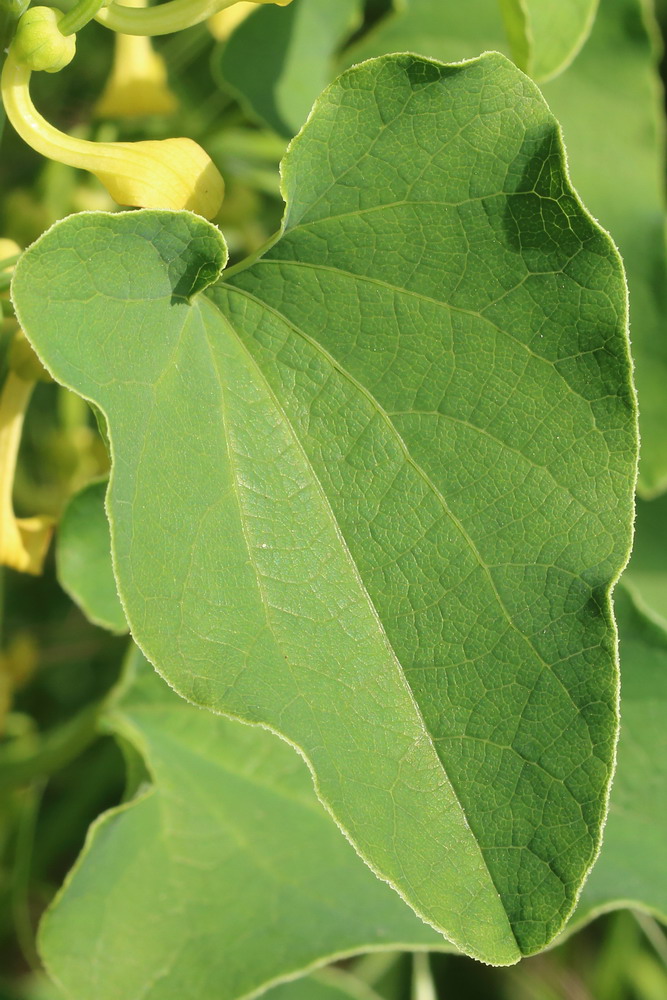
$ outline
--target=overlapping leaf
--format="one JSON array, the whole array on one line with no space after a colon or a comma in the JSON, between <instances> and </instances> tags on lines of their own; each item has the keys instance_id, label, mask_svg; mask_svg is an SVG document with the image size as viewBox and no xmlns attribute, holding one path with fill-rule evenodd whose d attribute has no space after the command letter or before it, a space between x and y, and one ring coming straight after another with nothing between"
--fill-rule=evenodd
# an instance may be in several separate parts
<instances>
[{"instance_id":1,"label":"overlapping leaf","mask_svg":"<svg viewBox=\"0 0 667 1000\"><path fill-rule=\"evenodd\" d=\"M73 497L65 511L59 526L56 550L59 582L82 609L91 621L114 632L122 633L128 630L125 616L117 594L110 557L110 531L104 508L104 498L107 487L106 479L88 485Z\"/></svg>"},{"instance_id":2,"label":"overlapping leaf","mask_svg":"<svg viewBox=\"0 0 667 1000\"><path fill-rule=\"evenodd\" d=\"M664 848L667 825L667 731L665 725L667 706L667 632L636 606L627 592L620 589L615 601L621 641L620 646L622 670L622 723L618 754L618 766L613 787L602 852L585 886L572 922L575 928L600 912L630 905L646 910L667 922L667 857Z\"/></svg>"},{"instance_id":3,"label":"overlapping leaf","mask_svg":"<svg viewBox=\"0 0 667 1000\"><path fill-rule=\"evenodd\" d=\"M133 655L136 678L105 723L141 753L154 784L134 801L104 814L92 828L87 845L63 891L41 925L40 949L48 970L70 1000L135 1000L151 982L153 1000L237 1000L337 956L377 948L437 948L445 944L433 930L424 925L390 888L369 871L316 800L307 768L286 744L260 729L247 727L187 705L160 680L137 652ZM340 985L306 979L300 987L286 987L275 996L340 996ZM95 926L96 947L91 952L88 928ZM118 961L121 954L128 958L127 941L133 941L131 960Z\"/></svg>"},{"instance_id":4,"label":"overlapping leaf","mask_svg":"<svg viewBox=\"0 0 667 1000\"><path fill-rule=\"evenodd\" d=\"M623 577L624 581L639 598L643 606L663 621L667 628L667 496L650 501L638 500L637 508L632 559Z\"/></svg>"},{"instance_id":5,"label":"overlapping leaf","mask_svg":"<svg viewBox=\"0 0 667 1000\"><path fill-rule=\"evenodd\" d=\"M281 9L271 5L263 6L239 26L216 58L216 62L225 81L239 94L249 110L281 134L292 137L305 121L315 100L334 75L334 60L337 50L361 19L362 0L293 0L288 8Z\"/></svg>"},{"instance_id":6,"label":"overlapping leaf","mask_svg":"<svg viewBox=\"0 0 667 1000\"><path fill-rule=\"evenodd\" d=\"M23 258L14 292L22 322L52 372L101 407L109 420L115 471L109 500L118 580L133 634L179 692L198 703L274 728L300 747L315 774L319 793L369 864L466 952L502 964L543 946L561 928L596 850L614 747L616 683L608 591L628 552L636 441L620 263L608 239L586 215L567 183L557 128L534 86L502 57L488 56L464 66L446 67L410 56L379 60L351 70L325 95L284 165L287 218L282 239L259 260L198 297L222 259L213 228L184 214L85 215L57 226Z\"/></svg>"},{"instance_id":7,"label":"overlapping leaf","mask_svg":"<svg viewBox=\"0 0 667 1000\"><path fill-rule=\"evenodd\" d=\"M518 65L540 83L556 76L569 66L578 53L591 31L598 5L598 0L500 0L513 56Z\"/></svg>"},{"instance_id":8,"label":"overlapping leaf","mask_svg":"<svg viewBox=\"0 0 667 1000\"><path fill-rule=\"evenodd\" d=\"M664 112L657 71L657 55L644 4L637 0L603 0L591 37L570 70L544 88L545 96L563 126L573 180L595 216L609 230L621 251L627 272L630 295L631 324L640 412L641 437L640 490L649 497L667 489L667 447L664 430L667 420L667 322L667 266L665 256L664 139Z\"/></svg>"},{"instance_id":9,"label":"overlapping leaf","mask_svg":"<svg viewBox=\"0 0 667 1000\"><path fill-rule=\"evenodd\" d=\"M63 894L48 915L41 936L44 958L70 998L132 996L125 965L113 961L121 928L132 938L140 955L145 927L150 925L153 948L133 974L159 983L156 1000L180 996L180 982L201 979L201 961L205 961L207 992L222 998L294 973L301 964L323 963L333 956L396 943L406 947L438 949L445 946L366 870L318 807L303 765L263 732L208 718L175 696L151 674L143 658L135 653L136 678L110 722L144 754L156 785L161 851L148 865L141 865L137 885L127 894L124 881L136 874L132 865L128 873L125 850L129 829L137 858L154 855L155 831L142 799L98 822ZM667 634L638 610L622 589L615 599L621 637L623 718L617 770L603 848L567 930L575 930L600 912L632 904L665 918L667 914L667 872L661 847L667 819L667 748L663 720L667 689ZM197 940L210 940L215 957L232 950L230 985L227 965L185 949L165 972L173 928L173 913L186 900L189 932ZM358 996L353 983L332 981L328 974L324 979L308 977L272 991L271 998L351 995ZM202 885L201 870L178 859L195 857L208 830L219 849L215 894ZM103 970L75 957L83 928L92 923L98 930L99 950L108 956ZM263 918L249 926L241 948L237 942L238 926L248 919L247 895L233 892L239 878L254 888L249 902ZM291 894L276 901L276 877L257 876L257 855L263 855L273 873L277 857L283 883L294 886ZM303 886L301 854L305 837L309 842L308 889ZM311 900L324 894L326 904L314 922ZM275 949L275 929L267 912L278 922L283 948ZM241 846L231 857L228 853L230 835ZM285 813L279 802L286 792L290 799ZM165 943L158 948L164 912ZM233 759L223 745L228 743L239 752ZM163 904L156 915L152 902L159 896ZM174 810L188 821L170 822ZM256 810L261 812L265 822L254 825ZM203 746L208 767L200 767ZM217 938L210 939L211 924L215 923ZM258 969L254 956L264 956Z\"/></svg>"}]
</instances>

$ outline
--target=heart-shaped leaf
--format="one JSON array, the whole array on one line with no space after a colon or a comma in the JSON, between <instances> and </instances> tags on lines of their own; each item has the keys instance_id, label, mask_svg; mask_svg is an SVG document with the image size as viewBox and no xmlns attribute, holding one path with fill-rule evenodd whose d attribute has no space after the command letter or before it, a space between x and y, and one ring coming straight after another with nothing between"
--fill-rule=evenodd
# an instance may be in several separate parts
<instances>
[{"instance_id":1,"label":"heart-shaped leaf","mask_svg":"<svg viewBox=\"0 0 667 1000\"><path fill-rule=\"evenodd\" d=\"M667 733L664 725L667 708L667 631L638 608L624 588L620 588L614 601L619 624L622 673L622 724L618 752L618 762L602 851L585 886L570 927L575 929L599 913L625 906L633 906L655 914L661 921L667 921L667 858L664 847L667 824Z\"/></svg>"},{"instance_id":2,"label":"heart-shaped leaf","mask_svg":"<svg viewBox=\"0 0 667 1000\"><path fill-rule=\"evenodd\" d=\"M635 414L626 334L625 289L619 257L569 187L557 125L535 87L502 56L490 55L452 68L411 56L380 59L351 70L326 92L283 166L288 209L282 237L259 259L193 299L184 293L211 277L222 256L214 227L183 213L92 214L65 221L36 243L17 268L13 294L25 330L55 377L96 403L108 418L114 466L109 502L118 586L134 636L171 684L195 703L275 729L300 749L314 773L318 793L369 865L463 951L502 964L543 947L565 922L598 846L615 745L617 678L609 590L628 556L636 455Z\"/></svg>"}]
</instances>

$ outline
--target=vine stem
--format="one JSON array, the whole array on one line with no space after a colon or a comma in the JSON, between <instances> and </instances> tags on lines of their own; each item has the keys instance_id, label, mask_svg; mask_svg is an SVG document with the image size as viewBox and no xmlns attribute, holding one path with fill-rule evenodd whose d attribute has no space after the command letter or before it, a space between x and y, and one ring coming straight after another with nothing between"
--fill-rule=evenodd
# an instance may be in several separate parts
<instances>
[{"instance_id":1,"label":"vine stem","mask_svg":"<svg viewBox=\"0 0 667 1000\"><path fill-rule=\"evenodd\" d=\"M225 9L234 5L238 0L170 0L166 3L155 7L140 9L113 2L108 6L100 9L95 18L107 27L115 31L131 35L159 35L175 33L198 24ZM292 0L253 0L259 4L272 2L285 7Z\"/></svg>"},{"instance_id":2,"label":"vine stem","mask_svg":"<svg viewBox=\"0 0 667 1000\"><path fill-rule=\"evenodd\" d=\"M70 35L76 33L97 16L105 0L81 0L75 7L65 14L59 24L59 29L63 35Z\"/></svg>"}]
</instances>

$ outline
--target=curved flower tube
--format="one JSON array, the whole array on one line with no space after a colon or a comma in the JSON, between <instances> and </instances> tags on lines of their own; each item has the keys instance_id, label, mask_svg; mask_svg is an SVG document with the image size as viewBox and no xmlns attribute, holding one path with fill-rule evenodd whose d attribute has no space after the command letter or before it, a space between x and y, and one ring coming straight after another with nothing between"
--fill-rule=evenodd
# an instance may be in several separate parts
<instances>
[{"instance_id":1,"label":"curved flower tube","mask_svg":"<svg viewBox=\"0 0 667 1000\"><path fill-rule=\"evenodd\" d=\"M169 88L165 60L154 49L148 36L126 35L118 32L115 39L115 50L113 68L103 93L95 107L96 114L101 117L119 118L138 117L148 115L167 115L174 112L178 104L176 97ZM146 0L125 0L125 4L140 8L146 7Z\"/></svg>"},{"instance_id":2,"label":"curved flower tube","mask_svg":"<svg viewBox=\"0 0 667 1000\"><path fill-rule=\"evenodd\" d=\"M53 127L38 113L32 102L29 91L30 69L20 63L10 48L3 70L1 88L6 114L16 130L27 143L46 157L93 173L107 189L111 196L121 205L147 208L188 209L210 220L216 216L221 206L224 194L224 181L210 158L198 144L187 138L131 142L99 143L73 138Z\"/></svg>"},{"instance_id":3,"label":"curved flower tube","mask_svg":"<svg viewBox=\"0 0 667 1000\"><path fill-rule=\"evenodd\" d=\"M96 19L107 27L125 34L146 35L161 35L180 31L204 21L221 11L234 5L238 0L169 0L165 4L140 10L115 2L104 8L96 15ZM251 0L255 4L274 3L280 6L287 6L292 0Z\"/></svg>"}]
</instances>

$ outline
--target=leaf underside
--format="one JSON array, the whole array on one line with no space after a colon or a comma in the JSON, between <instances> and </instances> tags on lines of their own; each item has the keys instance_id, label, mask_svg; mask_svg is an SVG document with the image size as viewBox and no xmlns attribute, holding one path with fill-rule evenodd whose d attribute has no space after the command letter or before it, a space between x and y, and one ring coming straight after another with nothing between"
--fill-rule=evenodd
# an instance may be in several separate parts
<instances>
[{"instance_id":1,"label":"leaf underside","mask_svg":"<svg viewBox=\"0 0 667 1000\"><path fill-rule=\"evenodd\" d=\"M628 556L636 450L622 267L611 243L584 211L567 182L557 125L533 85L500 55L489 55L455 68L408 56L380 59L350 70L324 96L284 163L286 219L282 238L257 262L193 299L174 288L191 288L216 230L185 213L94 214L66 220L35 245L18 266L13 293L23 326L50 371L102 409L109 423L114 464L109 504L118 585L134 637L172 685L192 702L277 730L300 748L314 773L318 793L370 866L465 952L500 965L543 947L562 928L597 849L615 743L617 678L608 592Z\"/></svg>"}]
</instances>

